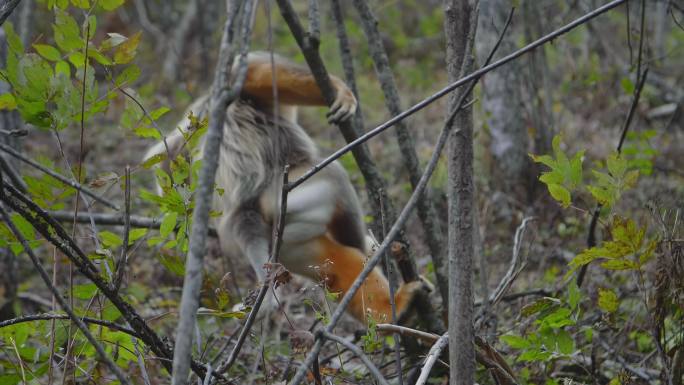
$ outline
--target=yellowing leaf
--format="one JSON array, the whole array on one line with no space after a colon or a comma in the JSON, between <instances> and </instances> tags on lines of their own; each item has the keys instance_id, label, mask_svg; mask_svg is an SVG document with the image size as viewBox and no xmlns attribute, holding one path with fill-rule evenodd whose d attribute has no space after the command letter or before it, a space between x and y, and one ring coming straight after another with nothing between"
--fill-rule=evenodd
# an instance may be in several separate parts
<instances>
[{"instance_id":1,"label":"yellowing leaf","mask_svg":"<svg viewBox=\"0 0 684 385\"><path fill-rule=\"evenodd\" d=\"M141 38L141 32L138 32L129 38L124 42L118 46L116 51L114 55L114 60L116 64L125 64L129 62L134 58L136 50Z\"/></svg>"},{"instance_id":2,"label":"yellowing leaf","mask_svg":"<svg viewBox=\"0 0 684 385\"><path fill-rule=\"evenodd\" d=\"M619 301L616 294L612 290L599 288L599 295L598 304L600 308L606 312L611 313L615 312L619 306Z\"/></svg>"}]
</instances>

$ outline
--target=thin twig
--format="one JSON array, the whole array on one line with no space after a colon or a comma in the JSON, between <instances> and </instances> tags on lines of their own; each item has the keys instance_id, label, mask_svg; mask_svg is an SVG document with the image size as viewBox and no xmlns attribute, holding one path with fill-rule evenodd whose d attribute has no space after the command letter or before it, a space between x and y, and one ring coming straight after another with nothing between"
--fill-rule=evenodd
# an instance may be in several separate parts
<instances>
[{"instance_id":1,"label":"thin twig","mask_svg":"<svg viewBox=\"0 0 684 385\"><path fill-rule=\"evenodd\" d=\"M18 317L0 322L0 328L26 322L42 321L47 320L67 320L71 319L69 315L50 313L44 313L40 314L35 314ZM128 334L136 338L140 338L138 333L131 329L113 322L90 317L79 317L84 323L93 324L104 326L110 329Z\"/></svg>"},{"instance_id":2,"label":"thin twig","mask_svg":"<svg viewBox=\"0 0 684 385\"><path fill-rule=\"evenodd\" d=\"M28 135L28 130L27 130L23 128L15 129L11 129L7 130L7 129L0 128L0 134L9 136L14 137L22 137Z\"/></svg>"},{"instance_id":3,"label":"thin twig","mask_svg":"<svg viewBox=\"0 0 684 385\"><path fill-rule=\"evenodd\" d=\"M87 213L79 213L76 217L76 221L79 223L89 223L91 219L97 224L102 225L125 226L126 220L125 214L95 213L85 214ZM130 227L139 228L159 229L162 221L160 218L156 218L133 215L129 215L129 221ZM71 211L49 211L48 214L56 220L62 222L71 222L74 218L74 213ZM212 237L217 237L216 229L210 227L208 235Z\"/></svg>"},{"instance_id":4,"label":"thin twig","mask_svg":"<svg viewBox=\"0 0 684 385\"><path fill-rule=\"evenodd\" d=\"M125 171L125 176L124 180L125 184L125 207L124 216L123 243L121 249L121 254L119 259L116 264L115 273L115 278L113 284L113 290L118 291L121 285L128 260L128 254L129 246L128 248L130 227L130 207L131 203L130 192L130 186L131 182L130 175L130 166L126 166Z\"/></svg>"},{"instance_id":5,"label":"thin twig","mask_svg":"<svg viewBox=\"0 0 684 385\"><path fill-rule=\"evenodd\" d=\"M130 384L129 379L107 354L102 346L91 333L88 327L81 318L79 318L71 307L61 295L58 289L53 285L49 276L30 246L22 234L13 223L8 213L2 205L0 205L0 213L6 225L14 235L20 242L44 282L64 311L68 314L69 318L73 321L96 351L99 357L118 379L123 384ZM4 192L0 193L4 197Z\"/></svg>"},{"instance_id":6,"label":"thin twig","mask_svg":"<svg viewBox=\"0 0 684 385\"><path fill-rule=\"evenodd\" d=\"M429 351L424 363L423 367L421 369L420 376L414 385L424 385L427 381L429 377L430 372L435 363L438 359L443 349L447 346L449 341L448 337L448 333L444 333L432 346Z\"/></svg>"},{"instance_id":7,"label":"thin twig","mask_svg":"<svg viewBox=\"0 0 684 385\"><path fill-rule=\"evenodd\" d=\"M336 342L344 346L360 359L365 364L369 371L381 385L390 385L379 370L372 362L363 352L360 348L349 341L343 338L333 334L325 330L321 330L321 336L325 338Z\"/></svg>"},{"instance_id":8,"label":"thin twig","mask_svg":"<svg viewBox=\"0 0 684 385\"><path fill-rule=\"evenodd\" d=\"M19 175L11 164L2 156L0 156L0 172L7 174L11 183L15 185L19 190L25 193L28 191L28 187L24 181Z\"/></svg>"},{"instance_id":9,"label":"thin twig","mask_svg":"<svg viewBox=\"0 0 684 385\"><path fill-rule=\"evenodd\" d=\"M426 332L399 325L393 324L376 324L376 330L386 332L398 333L398 334L407 336L411 336L429 343L434 343L440 336L436 334Z\"/></svg>"},{"instance_id":10,"label":"thin twig","mask_svg":"<svg viewBox=\"0 0 684 385\"><path fill-rule=\"evenodd\" d=\"M7 145L0 143L0 149L16 158L33 167L49 175L64 184L69 186L103 204L113 209L118 211L119 207L115 204L101 197L94 192L78 183L77 181L73 181L55 172L31 159L24 156Z\"/></svg>"},{"instance_id":11,"label":"thin twig","mask_svg":"<svg viewBox=\"0 0 684 385\"><path fill-rule=\"evenodd\" d=\"M506 292L511 286L513 282L521 271L522 262L519 257L522 246L522 242L527 223L535 219L534 217L526 217L518 227L515 232L513 250L511 259L508 270L504 276L500 281L497 287L489 298L491 306L496 305L503 297Z\"/></svg>"}]
</instances>

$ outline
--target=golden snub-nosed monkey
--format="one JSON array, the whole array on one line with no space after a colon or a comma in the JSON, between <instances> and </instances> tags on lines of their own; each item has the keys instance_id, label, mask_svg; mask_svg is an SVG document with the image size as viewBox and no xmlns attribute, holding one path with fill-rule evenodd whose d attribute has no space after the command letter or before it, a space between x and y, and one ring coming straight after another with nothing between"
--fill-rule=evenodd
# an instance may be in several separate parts
<instances>
[{"instance_id":1,"label":"golden snub-nosed monkey","mask_svg":"<svg viewBox=\"0 0 684 385\"><path fill-rule=\"evenodd\" d=\"M261 280L265 278L263 267L268 258L272 226L279 212L279 193L284 165L290 164L290 180L296 179L320 160L317 149L309 135L297 123L297 106L324 106L325 102L309 69L277 56L273 67L268 53L249 53L248 70L241 97L227 108L216 183L225 193L214 196L214 209L222 211L217 227L222 252L230 256L246 256ZM358 198L344 169L338 163L332 163L289 193L287 200L287 211L279 260L289 271L317 280L323 279L328 290L344 294L363 268L366 253L365 227ZM379 270L375 269L354 297L348 309L358 320L365 322L368 314L376 321L390 321L391 315L388 282ZM184 143L182 132L189 130L188 112L200 117L207 116L209 97L204 96L191 105L178 129L167 137L166 146L160 142L147 152L146 159L169 150L170 157L177 156ZM358 103L351 91L339 78L332 76L331 80L338 93L330 112L330 121L346 120L354 114ZM421 281L400 286L395 297L398 314L406 310ZM273 69L277 78L278 112L277 127L274 121Z\"/></svg>"}]
</instances>

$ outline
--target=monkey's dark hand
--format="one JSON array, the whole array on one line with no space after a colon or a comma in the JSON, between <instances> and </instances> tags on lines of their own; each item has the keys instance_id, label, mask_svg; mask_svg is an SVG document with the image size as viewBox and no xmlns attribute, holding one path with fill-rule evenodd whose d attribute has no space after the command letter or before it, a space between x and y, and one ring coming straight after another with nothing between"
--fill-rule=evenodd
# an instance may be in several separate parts
<instances>
[{"instance_id":1,"label":"monkey's dark hand","mask_svg":"<svg viewBox=\"0 0 684 385\"><path fill-rule=\"evenodd\" d=\"M357 101L351 90L342 82L338 80L333 82L337 92L335 101L333 103L327 115L329 123L336 124L347 120L353 116L356 111L357 105Z\"/></svg>"}]
</instances>

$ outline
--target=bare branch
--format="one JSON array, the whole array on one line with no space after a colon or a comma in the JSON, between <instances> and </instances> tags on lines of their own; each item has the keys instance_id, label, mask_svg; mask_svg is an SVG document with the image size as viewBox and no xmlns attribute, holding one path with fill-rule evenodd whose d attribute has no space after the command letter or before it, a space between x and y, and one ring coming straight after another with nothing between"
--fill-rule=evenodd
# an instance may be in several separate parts
<instances>
[{"instance_id":1,"label":"bare branch","mask_svg":"<svg viewBox=\"0 0 684 385\"><path fill-rule=\"evenodd\" d=\"M94 213L78 213L76 217L76 222L81 223L90 223L91 217L95 224L104 225L124 226L126 222L126 217L124 214ZM129 222L131 227L142 228L159 229L161 224L161 219L157 218L147 217L135 215L129 215ZM62 222L72 222L74 219L74 213L70 211L51 211L47 213L56 220ZM209 228L208 236L217 237L217 231L213 228Z\"/></svg>"},{"instance_id":2,"label":"bare branch","mask_svg":"<svg viewBox=\"0 0 684 385\"><path fill-rule=\"evenodd\" d=\"M423 366L421 370L420 375L415 385L424 385L427 381L429 377L430 372L435 363L438 359L442 351L448 344L449 339L448 337L448 333L445 333L436 341L430 349L426 358Z\"/></svg>"},{"instance_id":3,"label":"bare branch","mask_svg":"<svg viewBox=\"0 0 684 385\"><path fill-rule=\"evenodd\" d=\"M176 335L176 345L174 353L172 385L185 385L190 369L193 337L196 325L199 302L199 294L202 283L202 272L210 209L223 134L226 108L238 96L246 75L246 57L251 35L252 20L255 9L255 1L247 0L244 4L241 23L234 23L241 5L239 1L231 3L221 43L218 62L210 102L210 123L206 134L202 165L200 172L198 186L195 196L196 207L193 212L192 222L182 295L179 309L180 317ZM226 90L229 85L230 72L235 55L234 38L239 27L241 39L241 55L236 80L230 90Z\"/></svg>"},{"instance_id":4,"label":"bare branch","mask_svg":"<svg viewBox=\"0 0 684 385\"><path fill-rule=\"evenodd\" d=\"M101 197L89 189L83 186L79 183L71 180L28 158L18 152L5 144L0 143L0 150L1 150L7 153L29 165L45 173L58 180L64 184L69 186L103 204L118 211L119 207L115 204Z\"/></svg>"},{"instance_id":5,"label":"bare branch","mask_svg":"<svg viewBox=\"0 0 684 385\"><path fill-rule=\"evenodd\" d=\"M4 0L0 2L0 26L2 25L11 14L21 0Z\"/></svg>"},{"instance_id":6,"label":"bare branch","mask_svg":"<svg viewBox=\"0 0 684 385\"><path fill-rule=\"evenodd\" d=\"M342 345L348 349L358 357L366 365L370 372L381 385L390 385L379 370L372 362L361 350L358 346L343 338L322 329L321 334L324 338L329 339L338 343Z\"/></svg>"}]
</instances>

